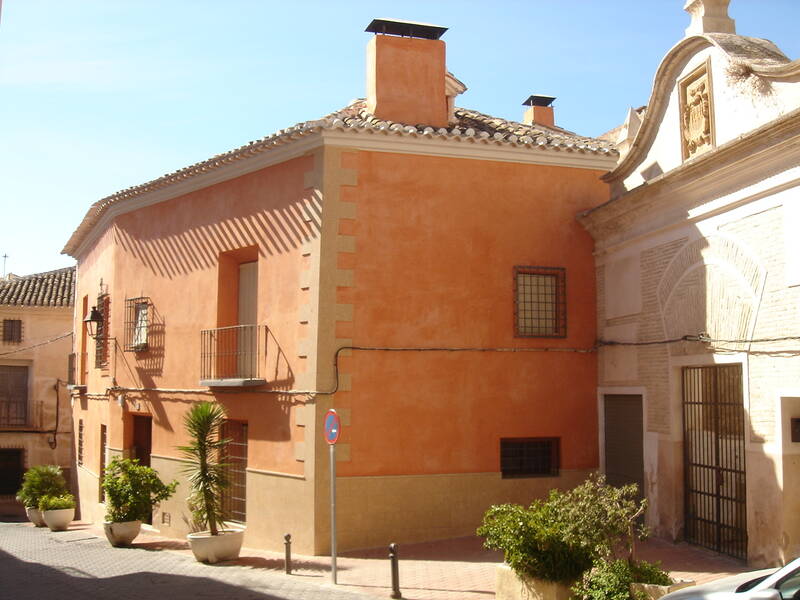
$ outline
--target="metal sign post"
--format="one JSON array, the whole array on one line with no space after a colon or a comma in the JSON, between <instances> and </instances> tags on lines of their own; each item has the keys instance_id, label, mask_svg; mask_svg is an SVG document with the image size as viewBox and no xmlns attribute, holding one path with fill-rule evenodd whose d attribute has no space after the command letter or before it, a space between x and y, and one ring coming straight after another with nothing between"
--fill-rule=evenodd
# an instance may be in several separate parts
<instances>
[{"instance_id":1,"label":"metal sign post","mask_svg":"<svg viewBox=\"0 0 800 600\"><path fill-rule=\"evenodd\" d=\"M330 409L325 415L324 424L324 434L326 442L329 443L331 500L331 574L333 584L337 584L336 543L336 469L335 446L338 440L341 428L340 418L334 409Z\"/></svg>"}]
</instances>

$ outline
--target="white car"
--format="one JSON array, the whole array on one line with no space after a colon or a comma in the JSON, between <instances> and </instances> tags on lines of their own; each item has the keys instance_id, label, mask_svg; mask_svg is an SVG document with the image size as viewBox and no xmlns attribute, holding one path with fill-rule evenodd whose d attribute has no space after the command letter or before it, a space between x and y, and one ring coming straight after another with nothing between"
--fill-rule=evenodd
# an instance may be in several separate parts
<instances>
[{"instance_id":1,"label":"white car","mask_svg":"<svg viewBox=\"0 0 800 600\"><path fill-rule=\"evenodd\" d=\"M800 557L780 568L773 568L739 574L714 581L706 584L685 588L666 595L661 600L800 600Z\"/></svg>"}]
</instances>

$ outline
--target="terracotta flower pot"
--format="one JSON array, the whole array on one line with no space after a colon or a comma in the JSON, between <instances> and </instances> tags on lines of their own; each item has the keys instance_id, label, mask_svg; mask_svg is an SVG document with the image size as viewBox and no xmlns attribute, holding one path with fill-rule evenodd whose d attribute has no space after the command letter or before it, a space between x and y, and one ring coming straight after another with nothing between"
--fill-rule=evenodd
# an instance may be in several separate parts
<instances>
[{"instance_id":1,"label":"terracotta flower pot","mask_svg":"<svg viewBox=\"0 0 800 600\"><path fill-rule=\"evenodd\" d=\"M202 562L214 563L222 561L233 560L238 558L243 541L244 529L225 529L219 531L219 535L213 536L207 531L189 534L187 538L193 553L197 561Z\"/></svg>"},{"instance_id":2,"label":"terracotta flower pot","mask_svg":"<svg viewBox=\"0 0 800 600\"><path fill-rule=\"evenodd\" d=\"M110 544L116 547L125 546L129 546L138 535L141 528L141 520L124 522L103 522L105 534Z\"/></svg>"},{"instance_id":3,"label":"terracotta flower pot","mask_svg":"<svg viewBox=\"0 0 800 600\"><path fill-rule=\"evenodd\" d=\"M75 508L67 508L69 509L47 510L42 512L43 519L51 531L63 531L67 530L69 524L74 518L75 512Z\"/></svg>"},{"instance_id":4,"label":"terracotta flower pot","mask_svg":"<svg viewBox=\"0 0 800 600\"><path fill-rule=\"evenodd\" d=\"M38 508L30 507L25 507L26 514L31 523L32 523L37 527L45 527L46 525L42 516L42 512Z\"/></svg>"}]
</instances>

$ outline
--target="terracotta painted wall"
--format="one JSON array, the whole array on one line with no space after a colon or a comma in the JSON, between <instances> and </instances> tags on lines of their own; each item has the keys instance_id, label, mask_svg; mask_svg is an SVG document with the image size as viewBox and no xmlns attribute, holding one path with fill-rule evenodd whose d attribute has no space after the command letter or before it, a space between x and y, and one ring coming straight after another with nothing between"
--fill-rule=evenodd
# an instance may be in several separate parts
<instances>
[{"instance_id":1,"label":"terracotta painted wall","mask_svg":"<svg viewBox=\"0 0 800 600\"><path fill-rule=\"evenodd\" d=\"M111 296L111 335L116 337L108 369L95 369L93 360L94 342L89 340L89 394L102 394L113 384L126 388L200 389L200 330L220 325L218 299L236 285L235 277L220 278L219 256L236 256L239 249L252 248L242 260L258 259L258 323L269 327L268 357L262 367L269 371L269 379L285 389L303 383L304 365L296 356L300 330L297 319L299 279L304 266L301 248L317 237L317 223L307 217L315 212L313 199L304 184L304 176L313 166L313 158L305 156L117 217L112 226L79 261L78 304L86 294L91 307L95 302L101 277ZM125 412L153 415L152 453L177 457L175 446L186 442L182 429L182 416L193 401L216 398L228 407L230 418L249 421L251 468L302 473L303 465L294 458L294 442L302 439L302 430L292 426L291 403L275 394L227 393L211 394L161 394L146 392L124 392ZM153 307L147 352L123 352L125 298L149 296ZM109 447L122 448L129 442L117 401L109 403Z\"/></svg>"},{"instance_id":2,"label":"terracotta painted wall","mask_svg":"<svg viewBox=\"0 0 800 600\"><path fill-rule=\"evenodd\" d=\"M357 218L340 221L340 233L355 237L355 252L338 253L338 268L353 270L353 286L337 288L337 303L354 305L352 322L338 322L335 336L352 339L354 345L397 347L454 347L589 348L595 341L595 285L591 238L575 220L576 213L607 200L607 192L596 171L507 163L363 152L343 153L342 167L357 170L357 185L342 187L342 201L355 203ZM357 351L341 360L342 373L350 376L351 390L336 394L335 406L349 412L350 425L343 430L342 442L350 445L350 460L341 464L340 476L490 472L499 472L499 437L561 437L561 468L580 469L597 467L596 355L572 353L406 353ZM565 267L567 275L567 338L514 338L514 265Z\"/></svg>"}]
</instances>

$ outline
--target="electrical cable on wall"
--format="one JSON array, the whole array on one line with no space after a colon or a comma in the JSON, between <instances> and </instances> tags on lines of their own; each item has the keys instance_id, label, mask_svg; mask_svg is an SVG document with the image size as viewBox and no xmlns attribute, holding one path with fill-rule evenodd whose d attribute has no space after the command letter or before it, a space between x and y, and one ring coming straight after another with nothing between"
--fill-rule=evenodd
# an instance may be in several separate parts
<instances>
[{"instance_id":1,"label":"electrical cable on wall","mask_svg":"<svg viewBox=\"0 0 800 600\"><path fill-rule=\"evenodd\" d=\"M483 353L574 353L585 354L597 352L597 346L582 348L560 347L393 347L371 346L342 346L335 351L333 360L334 374L334 387L330 390L231 390L227 393L272 394L291 396L333 395L339 390L340 383L339 364L339 356L344 351L405 352L442 352L453 353L460 352ZM107 389L107 394L118 392L149 392L200 394L215 394L214 390L201 389L133 388L127 387L115 386Z\"/></svg>"},{"instance_id":2,"label":"electrical cable on wall","mask_svg":"<svg viewBox=\"0 0 800 600\"><path fill-rule=\"evenodd\" d=\"M70 331L59 336L39 343L28 346L17 348L13 350L2 352L0 352L0 356L9 355L36 348L58 341L67 337L70 337L74 334Z\"/></svg>"}]
</instances>

